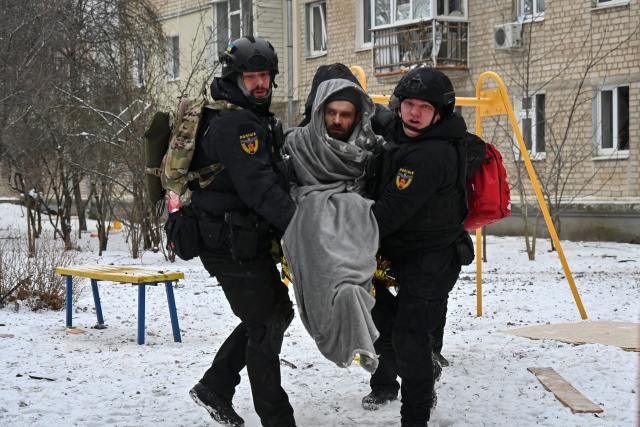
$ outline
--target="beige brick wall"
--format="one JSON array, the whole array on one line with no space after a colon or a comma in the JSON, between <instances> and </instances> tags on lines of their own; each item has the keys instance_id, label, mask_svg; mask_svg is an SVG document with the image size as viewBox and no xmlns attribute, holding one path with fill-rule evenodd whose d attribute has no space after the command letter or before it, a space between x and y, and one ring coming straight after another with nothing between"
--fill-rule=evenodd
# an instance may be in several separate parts
<instances>
[{"instance_id":1,"label":"beige brick wall","mask_svg":"<svg viewBox=\"0 0 640 427\"><path fill-rule=\"evenodd\" d=\"M581 199L600 200L640 197L638 147L640 143L640 86L640 54L638 33L625 43L619 46L640 24L639 1L631 0L629 5L611 8L592 10L590 1L555 0L547 3L544 20L523 25L527 47L520 52L493 50L491 39L493 26L510 20L501 21L502 16L510 17L511 1L502 1L483 3L484 11L470 9L470 20L473 26L470 43L470 70L474 81L482 71L490 69L498 72L503 77L512 96L521 93L527 79L527 63L529 63L528 87L533 91L542 87L546 96L546 111L548 126L546 134L547 156L545 161L534 162L544 188L553 191L553 182L560 169L561 182L566 182L565 195ZM629 158L612 160L594 160L592 145L593 141L592 107L597 88L611 84L630 84L630 143ZM508 149L509 140L503 136L498 143L502 150ZM577 98L576 106L572 107L581 81L583 94ZM563 145L561 156L554 155L554 146ZM572 123L565 137L569 115L573 112ZM485 126L489 135L493 126Z\"/></svg>"},{"instance_id":2,"label":"beige brick wall","mask_svg":"<svg viewBox=\"0 0 640 427\"><path fill-rule=\"evenodd\" d=\"M211 1L205 0L148 0L155 8L160 17L164 17L174 15L189 10L204 7L210 7Z\"/></svg>"},{"instance_id":3,"label":"beige brick wall","mask_svg":"<svg viewBox=\"0 0 640 427\"><path fill-rule=\"evenodd\" d=\"M566 182L565 195L591 200L610 200L618 198L640 198L640 6L640 0L631 0L627 5L598 9L591 9L591 0L547 0L544 20L523 24L527 48L520 51L502 51L493 49L493 31L495 25L515 21L514 0L479 2L469 0L469 70L465 72L447 72L452 79L458 96L474 96L475 83L482 72L489 70L497 72L504 80L513 101L527 85L531 91L543 88L546 98L546 114L549 125L546 134L547 155L545 160L535 161L534 165L545 188L551 190L553 178L560 172L561 182ZM358 51L356 47L356 0L327 1L327 55L310 59L306 54L306 36L305 1L299 0L296 4L300 20L298 39L302 40L298 66L300 71L299 86L302 101L306 97L314 72L319 65L338 62L361 65L367 74L370 93L390 94L400 76L373 77L371 50ZM597 88L611 84L630 84L630 148L628 158L611 160L594 160L593 149L592 105ZM488 118L483 124L485 139L495 142L503 153L513 182L516 176L512 144L513 132L509 129L505 131L506 117L502 117L498 127ZM475 129L474 109L464 108L464 114L471 129ZM562 145L560 168L552 148ZM531 186L527 184L530 201L534 198ZM582 80L581 96L575 96ZM570 115L572 124L564 136ZM589 65L592 58L598 58L597 63ZM630 40L625 41L635 31Z\"/></svg>"}]
</instances>

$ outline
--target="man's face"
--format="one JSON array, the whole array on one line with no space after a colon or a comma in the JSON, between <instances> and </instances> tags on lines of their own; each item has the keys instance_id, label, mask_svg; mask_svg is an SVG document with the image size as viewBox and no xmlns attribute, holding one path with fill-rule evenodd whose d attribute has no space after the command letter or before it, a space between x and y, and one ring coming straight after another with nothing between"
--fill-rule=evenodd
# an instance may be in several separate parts
<instances>
[{"instance_id":1,"label":"man's face","mask_svg":"<svg viewBox=\"0 0 640 427\"><path fill-rule=\"evenodd\" d=\"M422 100L409 98L402 101L400 107L400 113L403 123L406 123L415 128L419 129L423 129L433 123L437 122L440 117L435 108L431 103ZM405 134L409 137L414 137L418 135L418 133L404 126L403 127Z\"/></svg>"},{"instance_id":2,"label":"man's face","mask_svg":"<svg viewBox=\"0 0 640 427\"><path fill-rule=\"evenodd\" d=\"M271 75L269 71L260 71L256 72L243 72L242 77L244 85L248 93L255 98L263 98L269 95L270 86L271 82Z\"/></svg>"},{"instance_id":3,"label":"man's face","mask_svg":"<svg viewBox=\"0 0 640 427\"><path fill-rule=\"evenodd\" d=\"M334 100L325 105L324 112L324 118L327 131L331 137L343 141L347 141L351 134L353 127L359 118L356 107L351 102L343 100Z\"/></svg>"}]
</instances>

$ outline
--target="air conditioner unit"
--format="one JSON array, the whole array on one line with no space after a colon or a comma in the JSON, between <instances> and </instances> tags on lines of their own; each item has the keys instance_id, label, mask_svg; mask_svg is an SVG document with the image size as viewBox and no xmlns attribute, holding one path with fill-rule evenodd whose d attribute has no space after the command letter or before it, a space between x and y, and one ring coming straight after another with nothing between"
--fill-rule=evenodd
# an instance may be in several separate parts
<instances>
[{"instance_id":1,"label":"air conditioner unit","mask_svg":"<svg viewBox=\"0 0 640 427\"><path fill-rule=\"evenodd\" d=\"M523 40L521 28L523 27L517 23L505 23L494 27L493 42L495 49L519 49L523 47Z\"/></svg>"}]
</instances>

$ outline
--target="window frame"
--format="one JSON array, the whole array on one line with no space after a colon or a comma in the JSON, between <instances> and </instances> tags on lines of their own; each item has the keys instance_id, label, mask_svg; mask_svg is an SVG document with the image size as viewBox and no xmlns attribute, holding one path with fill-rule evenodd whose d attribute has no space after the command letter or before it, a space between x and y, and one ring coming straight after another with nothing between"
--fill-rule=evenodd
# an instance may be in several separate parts
<instances>
[{"instance_id":1,"label":"window frame","mask_svg":"<svg viewBox=\"0 0 640 427\"><path fill-rule=\"evenodd\" d=\"M542 91L536 91L528 94L528 96L521 95L514 100L514 104L516 108L515 114L523 137L523 141L526 146L526 140L524 140L526 133L524 126L524 120L527 118L531 121L531 148L526 149L532 161L543 160L546 158L546 130L547 126L546 113L546 92ZM538 146L538 130L540 125L544 128L542 129L544 136L544 146L542 152ZM545 108L543 117L539 119L538 96L543 96ZM516 158L521 161L521 156L517 140L514 133L514 148L516 151ZM528 109L523 107L525 98L530 98L531 102ZM529 112L527 117L527 112Z\"/></svg>"},{"instance_id":2,"label":"window frame","mask_svg":"<svg viewBox=\"0 0 640 427\"><path fill-rule=\"evenodd\" d=\"M468 0L460 0L464 12L460 15L438 14L438 1L448 1L446 0L426 0L430 6L430 12L429 16L415 18L412 16L408 19L400 20L396 20L397 10L397 0L388 0L389 6L390 22L384 24L376 25L375 19L378 15L375 0L374 0L372 10L373 15L372 26L371 30L389 28L424 21L436 19L440 20L465 22L468 21ZM410 9L412 15L413 13L415 0L410 0Z\"/></svg>"},{"instance_id":3,"label":"window frame","mask_svg":"<svg viewBox=\"0 0 640 427\"><path fill-rule=\"evenodd\" d=\"M307 29L306 33L307 39L307 55L310 57L316 57L326 55L327 51L327 32L326 9L326 0L307 3L305 6L306 16L306 23ZM320 50L314 49L314 42L315 30L313 22L313 10L317 8L320 12L321 20L321 31L322 45Z\"/></svg>"},{"instance_id":4,"label":"window frame","mask_svg":"<svg viewBox=\"0 0 640 427\"><path fill-rule=\"evenodd\" d=\"M630 83L623 83L625 84L608 85L597 88L594 116L594 144L596 156L603 157L628 156L630 151L631 136L630 135L630 124L627 125L629 129L627 138L629 147L625 149L620 149L619 132L618 96L619 88L626 87L628 92L630 92ZM611 110L612 119L611 128L611 134L612 148L602 148L602 130L602 94L607 91L612 91ZM627 105L627 110L628 122L631 118L630 105Z\"/></svg>"},{"instance_id":5,"label":"window frame","mask_svg":"<svg viewBox=\"0 0 640 427\"><path fill-rule=\"evenodd\" d=\"M356 25L356 50L367 50L373 48L373 30L375 22L375 0L357 0L357 9L356 13L357 18ZM364 6L365 2L370 3L370 27L366 30L364 20ZM366 31L370 32L370 42L364 42Z\"/></svg>"},{"instance_id":6,"label":"window frame","mask_svg":"<svg viewBox=\"0 0 640 427\"><path fill-rule=\"evenodd\" d=\"M242 15L243 17L242 10L242 0L237 0L238 4L238 9L232 10L231 9L232 6L231 3L233 0L227 0L227 22L228 36L230 40L244 36L243 22ZM239 26L238 31L238 35L237 37L233 35L232 20L232 16L238 16L238 20Z\"/></svg>"},{"instance_id":7,"label":"window frame","mask_svg":"<svg viewBox=\"0 0 640 427\"><path fill-rule=\"evenodd\" d=\"M544 20L546 7L547 7L545 0L531 0L532 4L533 12L530 14L526 14L524 11L524 2L527 0L518 0L517 5L517 13L518 19L523 21L530 22L535 22ZM538 2L542 2L544 8L541 12L537 11Z\"/></svg>"},{"instance_id":8,"label":"window frame","mask_svg":"<svg viewBox=\"0 0 640 427\"><path fill-rule=\"evenodd\" d=\"M449 21L468 21L468 0L460 0L463 8L463 12L462 15L451 15L451 13L445 14L438 14L438 7L437 0L432 3L433 10L435 11L435 15L434 15L436 19L445 19ZM442 0L445 1L447 0Z\"/></svg>"},{"instance_id":9,"label":"window frame","mask_svg":"<svg viewBox=\"0 0 640 427\"><path fill-rule=\"evenodd\" d=\"M630 4L630 0L592 0L592 9L602 9L619 6L625 6Z\"/></svg>"},{"instance_id":10,"label":"window frame","mask_svg":"<svg viewBox=\"0 0 640 427\"><path fill-rule=\"evenodd\" d=\"M167 73L167 79L169 82L180 81L180 34L172 34L166 37L167 41L167 65L166 69ZM177 43L174 43L174 40L177 40Z\"/></svg>"}]
</instances>

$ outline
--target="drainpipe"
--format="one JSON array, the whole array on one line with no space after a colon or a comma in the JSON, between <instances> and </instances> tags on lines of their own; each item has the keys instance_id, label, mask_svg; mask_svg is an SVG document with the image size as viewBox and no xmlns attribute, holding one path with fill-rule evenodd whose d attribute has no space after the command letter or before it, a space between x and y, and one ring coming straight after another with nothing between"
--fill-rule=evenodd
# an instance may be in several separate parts
<instances>
[{"instance_id":1,"label":"drainpipe","mask_svg":"<svg viewBox=\"0 0 640 427\"><path fill-rule=\"evenodd\" d=\"M293 76L293 33L292 29L293 23L292 0L287 0L287 99L288 97L287 106L287 127L291 127L293 119L293 93L294 89Z\"/></svg>"}]
</instances>

